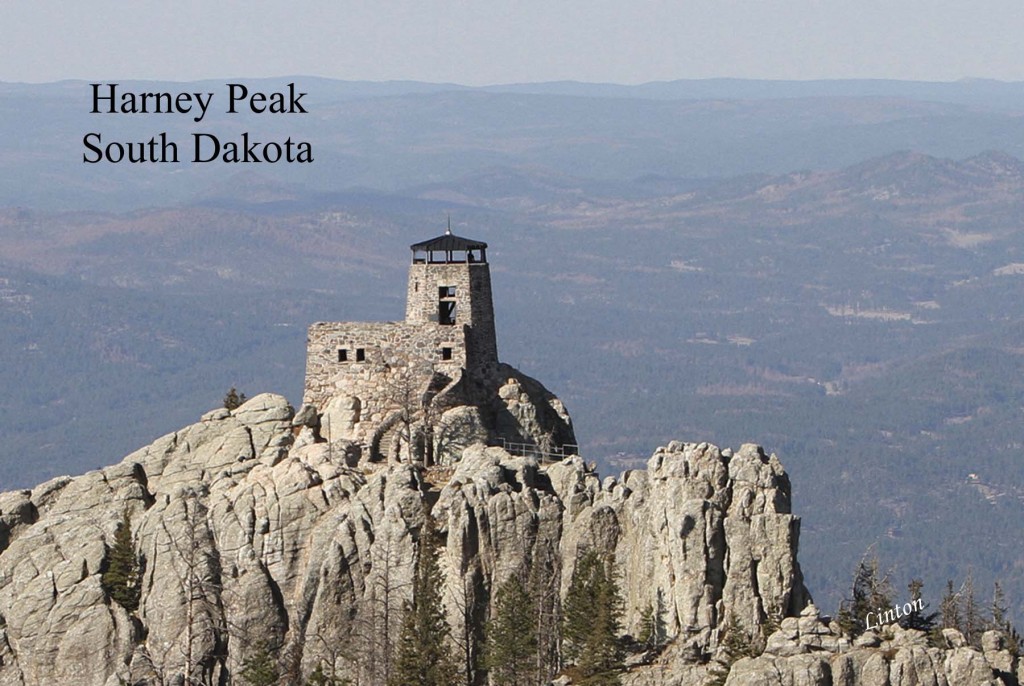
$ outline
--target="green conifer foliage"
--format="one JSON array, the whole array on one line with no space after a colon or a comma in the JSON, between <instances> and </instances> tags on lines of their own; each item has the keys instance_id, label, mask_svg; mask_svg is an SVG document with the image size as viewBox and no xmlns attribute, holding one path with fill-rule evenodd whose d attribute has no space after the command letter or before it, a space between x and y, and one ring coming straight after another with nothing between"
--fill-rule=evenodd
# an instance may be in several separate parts
<instances>
[{"instance_id":1,"label":"green conifer foliage","mask_svg":"<svg viewBox=\"0 0 1024 686\"><path fill-rule=\"evenodd\" d=\"M853 637L860 636L866 629L866 619L869 612L873 613L884 612L893 605L893 594L888 574L881 574L878 557L864 558L859 564L854 576L850 598L843 600L836 620L845 633Z\"/></svg>"},{"instance_id":2,"label":"green conifer foliage","mask_svg":"<svg viewBox=\"0 0 1024 686\"><path fill-rule=\"evenodd\" d=\"M969 645L981 649L981 636L985 628L985 622L975 595L973 577L973 571L969 570L966 578L961 588L960 595L962 599L963 621L960 629Z\"/></svg>"},{"instance_id":3,"label":"green conifer foliage","mask_svg":"<svg viewBox=\"0 0 1024 686\"><path fill-rule=\"evenodd\" d=\"M718 659L720 663L710 671L711 680L708 686L724 686L733 665L741 658L756 656L759 652L752 637L748 634L735 615L730 615L720 639L721 652Z\"/></svg>"},{"instance_id":4,"label":"green conifer foliage","mask_svg":"<svg viewBox=\"0 0 1024 686\"><path fill-rule=\"evenodd\" d=\"M664 619L664 603L662 591L658 588L656 603L647 602L641 614L640 629L637 641L647 649L658 649L664 644L666 631Z\"/></svg>"},{"instance_id":5,"label":"green conifer foliage","mask_svg":"<svg viewBox=\"0 0 1024 686\"><path fill-rule=\"evenodd\" d=\"M563 624L563 658L572 665L570 671L576 683L586 686L614 686L621 683L620 672L623 666L624 652L620 637L623 606L617 580L611 562L595 551L588 551L577 563L565 602Z\"/></svg>"},{"instance_id":6,"label":"green conifer foliage","mask_svg":"<svg viewBox=\"0 0 1024 686\"><path fill-rule=\"evenodd\" d=\"M926 613L929 604L924 604L921 610L914 609L910 614L904 616L899 623L904 628L913 629L930 633L934 631L936 624L936 619L939 613ZM919 579L913 579L908 585L908 590L912 605L922 598L923 581Z\"/></svg>"},{"instance_id":7,"label":"green conifer foliage","mask_svg":"<svg viewBox=\"0 0 1024 686\"><path fill-rule=\"evenodd\" d=\"M532 686L537 683L537 628L533 613L533 601L517 575L512 575L499 588L495 596L494 615L486 628L486 666L490 675L490 683L494 686Z\"/></svg>"},{"instance_id":8,"label":"green conifer foliage","mask_svg":"<svg viewBox=\"0 0 1024 686\"><path fill-rule=\"evenodd\" d=\"M107 552L104 571L101 578L101 585L108 596L123 607L130 613L138 609L141 591L142 565L134 549L134 542L132 537L130 513L126 507L115 531L113 545Z\"/></svg>"},{"instance_id":9,"label":"green conifer foliage","mask_svg":"<svg viewBox=\"0 0 1024 686\"><path fill-rule=\"evenodd\" d=\"M231 387L223 401L223 406L227 409L232 411L236 409L246 402L247 399L245 393L239 393L235 387Z\"/></svg>"},{"instance_id":10,"label":"green conifer foliage","mask_svg":"<svg viewBox=\"0 0 1024 686\"><path fill-rule=\"evenodd\" d=\"M437 560L439 543L428 512L419 540L412 601L405 604L403 621L395 663L388 686L451 686L457 683L459 672L448 643L449 628L444 616L442 600L442 574Z\"/></svg>"},{"instance_id":11,"label":"green conifer foliage","mask_svg":"<svg viewBox=\"0 0 1024 686\"><path fill-rule=\"evenodd\" d=\"M560 565L549 543L536 548L532 557L527 585L531 598L531 611L534 621L537 650L534 659L539 683L547 683L558 671L560 667L559 647L561 630L562 612L560 601Z\"/></svg>"},{"instance_id":12,"label":"green conifer foliage","mask_svg":"<svg viewBox=\"0 0 1024 686\"><path fill-rule=\"evenodd\" d=\"M280 678L280 672L268 646L264 645L255 653L244 660L239 676L250 686L276 686Z\"/></svg>"},{"instance_id":13,"label":"green conifer foliage","mask_svg":"<svg viewBox=\"0 0 1024 686\"><path fill-rule=\"evenodd\" d=\"M324 669L323 663L319 663L314 670L306 680L306 686L347 686L351 683L348 679L343 680L337 678Z\"/></svg>"},{"instance_id":14,"label":"green conifer foliage","mask_svg":"<svg viewBox=\"0 0 1024 686\"><path fill-rule=\"evenodd\" d=\"M993 588L993 596L989 628L1001 632L1007 640L1007 648L1013 656L1017 657L1021 655L1024 642L1018 631L1009 619L1008 609L1004 592L1000 583L996 581Z\"/></svg>"}]
</instances>

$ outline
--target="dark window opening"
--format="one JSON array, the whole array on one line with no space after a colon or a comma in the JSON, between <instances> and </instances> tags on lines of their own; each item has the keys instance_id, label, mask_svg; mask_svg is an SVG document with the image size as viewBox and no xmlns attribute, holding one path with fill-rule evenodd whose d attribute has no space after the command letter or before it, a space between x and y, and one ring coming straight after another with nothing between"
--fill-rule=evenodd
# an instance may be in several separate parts
<instances>
[{"instance_id":1,"label":"dark window opening","mask_svg":"<svg viewBox=\"0 0 1024 686\"><path fill-rule=\"evenodd\" d=\"M454 298L456 295L456 286L439 286L438 290L439 292L439 298Z\"/></svg>"},{"instance_id":2,"label":"dark window opening","mask_svg":"<svg viewBox=\"0 0 1024 686\"><path fill-rule=\"evenodd\" d=\"M438 323L444 325L454 325L456 320L456 302L452 301L442 301L439 303L438 316Z\"/></svg>"},{"instance_id":3,"label":"dark window opening","mask_svg":"<svg viewBox=\"0 0 1024 686\"><path fill-rule=\"evenodd\" d=\"M347 349L338 349L338 362L346 362L348 358L347 357Z\"/></svg>"},{"instance_id":4,"label":"dark window opening","mask_svg":"<svg viewBox=\"0 0 1024 686\"><path fill-rule=\"evenodd\" d=\"M453 353L452 348L448 347L443 347L441 353L442 351L442 360L452 360Z\"/></svg>"},{"instance_id":5,"label":"dark window opening","mask_svg":"<svg viewBox=\"0 0 1024 686\"><path fill-rule=\"evenodd\" d=\"M365 361L365 349L361 348L356 348L356 361Z\"/></svg>"}]
</instances>

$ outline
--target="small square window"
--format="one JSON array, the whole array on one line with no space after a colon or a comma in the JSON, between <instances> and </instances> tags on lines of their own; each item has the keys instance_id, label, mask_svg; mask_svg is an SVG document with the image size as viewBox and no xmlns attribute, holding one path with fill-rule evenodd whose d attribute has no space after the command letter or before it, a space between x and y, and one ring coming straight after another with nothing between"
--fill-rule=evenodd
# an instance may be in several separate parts
<instances>
[{"instance_id":1,"label":"small square window","mask_svg":"<svg viewBox=\"0 0 1024 686\"><path fill-rule=\"evenodd\" d=\"M346 362L348 358L346 349L338 349L338 362Z\"/></svg>"},{"instance_id":2,"label":"small square window","mask_svg":"<svg viewBox=\"0 0 1024 686\"><path fill-rule=\"evenodd\" d=\"M365 361L365 349L361 348L356 348L356 361L360 362Z\"/></svg>"},{"instance_id":3,"label":"small square window","mask_svg":"<svg viewBox=\"0 0 1024 686\"><path fill-rule=\"evenodd\" d=\"M454 298L456 295L456 286L439 286L438 290L439 292L439 298Z\"/></svg>"},{"instance_id":4,"label":"small square window","mask_svg":"<svg viewBox=\"0 0 1024 686\"><path fill-rule=\"evenodd\" d=\"M448 347L443 347L441 353L442 351L442 360L451 360L452 358L453 352L452 348Z\"/></svg>"}]
</instances>

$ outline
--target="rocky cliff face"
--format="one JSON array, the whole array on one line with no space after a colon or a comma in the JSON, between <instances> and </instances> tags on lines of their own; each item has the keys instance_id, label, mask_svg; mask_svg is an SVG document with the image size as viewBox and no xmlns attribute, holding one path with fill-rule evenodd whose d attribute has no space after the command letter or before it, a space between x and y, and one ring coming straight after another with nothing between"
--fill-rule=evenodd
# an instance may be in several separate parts
<instances>
[{"instance_id":1,"label":"rocky cliff face","mask_svg":"<svg viewBox=\"0 0 1024 686\"><path fill-rule=\"evenodd\" d=\"M992 665L1015 669L1007 653L927 649L905 635L854 647L821 622L812 608L796 558L800 522L790 512L789 482L777 459L750 445L733 454L707 445L673 443L656 451L647 468L602 480L578 456L542 468L531 458L513 457L500 448L469 447L454 467L423 471L406 464L369 465L355 462L346 445L313 442L305 413L296 416L283 397L261 394L233 412L219 410L131 455L115 466L0 497L0 686L68 684L98 685L195 683L226 684L246 659L265 651L277 657L285 683L299 683L321 663L364 684L385 683L388 655L397 640L401 605L409 596L417 538L428 512L447 537L442 553L446 604L454 639L467 664L477 661L480 627L487 616L491 591L512 573L544 588L555 606L566 590L580 552L592 548L614 553L624 594L626 631L638 636L645 609L655 608L665 648L656 654L634 655L627 681L636 684L703 684L727 617L757 632L768 619L783 619L764 656L736 663L728 684L994 684ZM139 608L131 615L109 598L100 579L125 510L130 514L137 553L144 564Z\"/></svg>"}]
</instances>

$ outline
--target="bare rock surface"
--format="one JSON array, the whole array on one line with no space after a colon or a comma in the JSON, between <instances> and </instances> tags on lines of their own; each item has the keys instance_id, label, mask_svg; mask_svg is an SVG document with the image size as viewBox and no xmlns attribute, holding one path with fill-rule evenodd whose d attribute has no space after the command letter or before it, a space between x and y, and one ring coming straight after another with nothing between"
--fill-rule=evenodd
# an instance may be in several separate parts
<instances>
[{"instance_id":1,"label":"bare rock surface","mask_svg":"<svg viewBox=\"0 0 1024 686\"><path fill-rule=\"evenodd\" d=\"M57 478L34 489L0 494L0 686L142 684L227 683L247 658L264 649L277 656L283 684L299 684L321 663L366 685L386 682L387 656L398 640L401 607L409 600L418 538L428 515L447 541L440 553L449 623L457 639L488 618L492 590L514 573L530 580L556 603L565 595L576 559L590 548L614 554L625 603L625 631L638 636L644 612L653 607L659 616L659 650L632 656L625 682L638 686L702 684L708 678L724 624L730 616L757 632L768 621L781 622L764 655L735 663L728 684L994 684L991 662L1007 673L1019 668L995 637L987 637L985 654L964 647L930 648L910 633L888 635L855 645L831 630L811 603L796 558L800 521L790 512L789 480L776 458L749 444L732 453L708 444L673 443L656 451L646 468L602 479L578 455L548 466L480 443L468 446L453 466L425 471L407 464L359 462L344 444L324 442L309 411L297 415L282 396L258 395L234 411L218 410L130 455L117 465L72 478ZM139 608L130 613L108 597L101 580L116 529L126 511L131 517L135 551L143 565ZM524 394L509 383L502 396L507 411L525 425L534 420L517 404ZM476 662L480 647L470 639L467 655Z\"/></svg>"}]
</instances>

